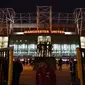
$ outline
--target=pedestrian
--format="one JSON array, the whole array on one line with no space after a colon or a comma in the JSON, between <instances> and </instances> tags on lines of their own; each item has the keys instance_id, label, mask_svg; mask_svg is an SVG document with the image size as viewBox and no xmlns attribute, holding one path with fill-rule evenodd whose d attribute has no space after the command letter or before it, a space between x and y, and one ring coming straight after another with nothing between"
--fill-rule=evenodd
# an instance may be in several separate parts
<instances>
[{"instance_id":1,"label":"pedestrian","mask_svg":"<svg viewBox=\"0 0 85 85\"><path fill-rule=\"evenodd\" d=\"M21 72L23 71L23 67L20 61L20 60L17 59L14 63L13 61L13 76L12 81L12 85L19 85L19 81Z\"/></svg>"},{"instance_id":2,"label":"pedestrian","mask_svg":"<svg viewBox=\"0 0 85 85\"><path fill-rule=\"evenodd\" d=\"M61 57L58 61L59 70L62 70L62 59Z\"/></svg>"},{"instance_id":3,"label":"pedestrian","mask_svg":"<svg viewBox=\"0 0 85 85\"><path fill-rule=\"evenodd\" d=\"M56 76L55 71L51 68L49 66L46 62L41 62L39 65L39 66L36 72L36 85L56 85Z\"/></svg>"},{"instance_id":4,"label":"pedestrian","mask_svg":"<svg viewBox=\"0 0 85 85\"><path fill-rule=\"evenodd\" d=\"M75 82L76 76L76 65L73 57L72 59L71 57L70 62L70 68L71 80L72 83Z\"/></svg>"}]
</instances>

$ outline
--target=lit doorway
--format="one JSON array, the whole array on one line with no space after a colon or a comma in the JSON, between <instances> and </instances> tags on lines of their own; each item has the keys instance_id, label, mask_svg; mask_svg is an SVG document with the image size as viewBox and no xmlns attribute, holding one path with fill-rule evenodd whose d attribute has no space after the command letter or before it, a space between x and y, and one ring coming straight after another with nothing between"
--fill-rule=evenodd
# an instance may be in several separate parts
<instances>
[{"instance_id":1,"label":"lit doorway","mask_svg":"<svg viewBox=\"0 0 85 85\"><path fill-rule=\"evenodd\" d=\"M51 37L52 36L38 36L37 51L37 56L40 57L50 57L52 53L51 54L52 50Z\"/></svg>"}]
</instances>

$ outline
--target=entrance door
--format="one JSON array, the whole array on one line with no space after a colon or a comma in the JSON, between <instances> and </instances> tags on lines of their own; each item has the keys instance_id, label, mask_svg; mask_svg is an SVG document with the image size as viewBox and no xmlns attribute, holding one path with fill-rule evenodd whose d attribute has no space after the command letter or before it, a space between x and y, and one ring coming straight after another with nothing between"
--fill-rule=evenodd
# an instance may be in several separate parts
<instances>
[{"instance_id":1,"label":"entrance door","mask_svg":"<svg viewBox=\"0 0 85 85\"><path fill-rule=\"evenodd\" d=\"M51 41L51 36L38 36L37 51L37 56L42 57L50 57L51 55L52 46Z\"/></svg>"}]
</instances>

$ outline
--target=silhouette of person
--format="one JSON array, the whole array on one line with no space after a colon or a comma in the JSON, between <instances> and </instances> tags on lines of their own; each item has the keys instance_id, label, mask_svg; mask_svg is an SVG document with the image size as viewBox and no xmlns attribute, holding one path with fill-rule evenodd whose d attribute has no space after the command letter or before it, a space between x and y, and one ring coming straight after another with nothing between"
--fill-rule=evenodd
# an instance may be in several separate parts
<instances>
[{"instance_id":1,"label":"silhouette of person","mask_svg":"<svg viewBox=\"0 0 85 85\"><path fill-rule=\"evenodd\" d=\"M36 75L36 85L56 85L56 76L55 71L51 68L49 66L46 62L41 62L38 69L37 68Z\"/></svg>"},{"instance_id":2,"label":"silhouette of person","mask_svg":"<svg viewBox=\"0 0 85 85\"><path fill-rule=\"evenodd\" d=\"M62 70L62 58L60 58L58 62L59 70Z\"/></svg>"},{"instance_id":3,"label":"silhouette of person","mask_svg":"<svg viewBox=\"0 0 85 85\"><path fill-rule=\"evenodd\" d=\"M76 66L75 62L73 58L71 58L70 61L70 68L71 78L71 82L75 82L76 76Z\"/></svg>"},{"instance_id":4,"label":"silhouette of person","mask_svg":"<svg viewBox=\"0 0 85 85\"><path fill-rule=\"evenodd\" d=\"M20 74L23 70L23 67L18 58L14 63L13 61L13 74L12 85L19 85Z\"/></svg>"}]
</instances>

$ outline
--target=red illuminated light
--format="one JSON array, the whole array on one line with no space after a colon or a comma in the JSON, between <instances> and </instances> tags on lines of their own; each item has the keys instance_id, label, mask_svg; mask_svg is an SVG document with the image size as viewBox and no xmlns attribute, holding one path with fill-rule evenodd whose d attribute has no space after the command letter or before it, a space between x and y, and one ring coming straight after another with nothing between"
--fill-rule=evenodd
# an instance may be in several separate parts
<instances>
[{"instance_id":1,"label":"red illuminated light","mask_svg":"<svg viewBox=\"0 0 85 85\"><path fill-rule=\"evenodd\" d=\"M46 30L29 30L31 31L27 30L29 31L24 31L24 34L37 33L46 33L59 34L64 34L64 31L60 30L50 30L52 31Z\"/></svg>"}]
</instances>

